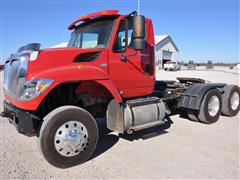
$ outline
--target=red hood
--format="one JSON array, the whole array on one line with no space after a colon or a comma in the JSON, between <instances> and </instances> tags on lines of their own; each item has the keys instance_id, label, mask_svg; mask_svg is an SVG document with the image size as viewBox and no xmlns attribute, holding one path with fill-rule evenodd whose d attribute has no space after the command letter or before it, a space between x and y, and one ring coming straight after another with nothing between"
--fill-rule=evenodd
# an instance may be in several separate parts
<instances>
[{"instance_id":1,"label":"red hood","mask_svg":"<svg viewBox=\"0 0 240 180\"><path fill-rule=\"evenodd\" d=\"M41 71L49 69L56 67L62 66L66 66L72 64L74 60L78 55L87 53L96 52L102 52L105 50L101 49L84 49L78 48L66 47L64 48L54 48L44 49L40 50L36 60L34 61L30 61L29 63L28 70L28 74L31 74L32 72Z\"/></svg>"}]
</instances>

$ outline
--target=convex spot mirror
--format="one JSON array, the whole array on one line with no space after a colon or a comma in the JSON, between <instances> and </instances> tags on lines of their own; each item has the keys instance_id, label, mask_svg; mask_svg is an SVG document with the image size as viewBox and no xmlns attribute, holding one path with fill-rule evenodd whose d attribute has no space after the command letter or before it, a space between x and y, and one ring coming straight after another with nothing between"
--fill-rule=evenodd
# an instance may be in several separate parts
<instances>
[{"instance_id":1,"label":"convex spot mirror","mask_svg":"<svg viewBox=\"0 0 240 180\"><path fill-rule=\"evenodd\" d=\"M133 48L136 50L141 50L145 49L146 42L145 37L145 17L141 15L139 15L131 17L134 19L132 19L133 25Z\"/></svg>"}]
</instances>

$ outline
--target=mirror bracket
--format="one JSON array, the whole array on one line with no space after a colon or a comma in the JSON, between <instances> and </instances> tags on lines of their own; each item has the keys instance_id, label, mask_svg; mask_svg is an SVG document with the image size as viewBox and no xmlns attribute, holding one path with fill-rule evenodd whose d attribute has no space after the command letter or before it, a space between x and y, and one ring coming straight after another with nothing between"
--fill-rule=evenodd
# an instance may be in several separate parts
<instances>
[{"instance_id":1,"label":"mirror bracket","mask_svg":"<svg viewBox=\"0 0 240 180\"><path fill-rule=\"evenodd\" d=\"M122 62L126 62L127 61L126 54L122 54L121 56L121 60Z\"/></svg>"},{"instance_id":2,"label":"mirror bracket","mask_svg":"<svg viewBox=\"0 0 240 180\"><path fill-rule=\"evenodd\" d=\"M121 61L126 62L128 60L127 57L133 56L137 55L137 51L135 50L134 49L134 54L122 54L121 57Z\"/></svg>"}]
</instances>

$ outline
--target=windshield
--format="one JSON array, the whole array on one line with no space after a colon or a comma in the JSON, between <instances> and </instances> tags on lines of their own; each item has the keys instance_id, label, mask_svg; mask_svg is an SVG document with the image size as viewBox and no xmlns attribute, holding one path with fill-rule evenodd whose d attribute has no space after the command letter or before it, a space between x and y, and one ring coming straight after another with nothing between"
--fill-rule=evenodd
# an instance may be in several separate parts
<instances>
[{"instance_id":1,"label":"windshield","mask_svg":"<svg viewBox=\"0 0 240 180\"><path fill-rule=\"evenodd\" d=\"M80 25L72 34L70 40L68 44L68 47L77 47L85 49L88 48L106 48L111 34L112 28L114 21L113 19L102 19L100 20L94 21Z\"/></svg>"}]
</instances>

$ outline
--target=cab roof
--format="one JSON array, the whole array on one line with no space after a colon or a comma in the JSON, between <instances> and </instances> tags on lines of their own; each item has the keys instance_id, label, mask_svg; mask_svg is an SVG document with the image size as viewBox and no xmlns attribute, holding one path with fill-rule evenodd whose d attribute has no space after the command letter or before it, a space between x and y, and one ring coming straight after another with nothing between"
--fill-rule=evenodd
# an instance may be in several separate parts
<instances>
[{"instance_id":1,"label":"cab roof","mask_svg":"<svg viewBox=\"0 0 240 180\"><path fill-rule=\"evenodd\" d=\"M118 14L119 10L105 10L103 11L98 12L94 13L93 13L86 15L82 16L71 23L68 27L69 30L71 30L77 27L76 25L77 23L82 21L86 21L92 18L106 16L113 16Z\"/></svg>"}]
</instances>

